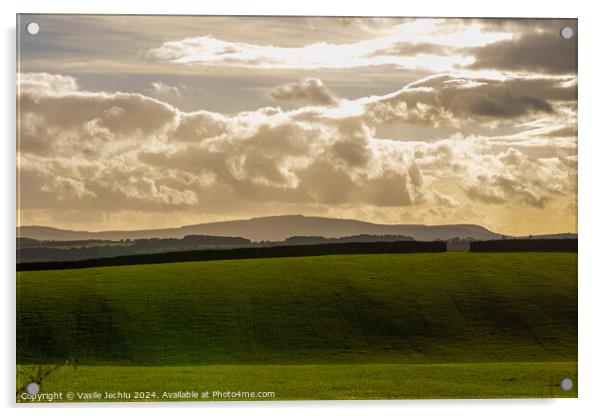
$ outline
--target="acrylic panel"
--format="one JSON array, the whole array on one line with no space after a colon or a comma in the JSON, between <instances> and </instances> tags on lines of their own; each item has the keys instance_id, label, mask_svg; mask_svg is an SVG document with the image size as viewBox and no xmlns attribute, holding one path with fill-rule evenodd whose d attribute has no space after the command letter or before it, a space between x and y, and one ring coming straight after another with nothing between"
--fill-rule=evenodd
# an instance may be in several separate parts
<instances>
[{"instance_id":1,"label":"acrylic panel","mask_svg":"<svg viewBox=\"0 0 602 416\"><path fill-rule=\"evenodd\" d=\"M577 397L577 19L471 19L372 17L88 15L17 15L17 227L16 400L21 403L135 401L423 399Z\"/></svg>"}]
</instances>

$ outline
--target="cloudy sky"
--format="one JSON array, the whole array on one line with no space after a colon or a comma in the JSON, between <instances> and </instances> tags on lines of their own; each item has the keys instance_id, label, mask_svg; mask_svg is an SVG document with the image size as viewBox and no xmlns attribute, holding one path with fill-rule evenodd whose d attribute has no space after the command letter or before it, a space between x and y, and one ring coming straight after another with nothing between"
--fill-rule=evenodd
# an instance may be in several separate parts
<instances>
[{"instance_id":1,"label":"cloudy sky","mask_svg":"<svg viewBox=\"0 0 602 416\"><path fill-rule=\"evenodd\" d=\"M270 215L299 214L359 219L382 223L476 223L502 233L517 235L576 231L577 97L576 38L567 41L558 35L563 25L577 29L575 20L494 20L280 17L39 16L21 15L18 85L19 110L18 131L19 225L41 225L87 230L155 228ZM25 24L35 20L42 28L35 37L26 33Z\"/></svg>"}]
</instances>

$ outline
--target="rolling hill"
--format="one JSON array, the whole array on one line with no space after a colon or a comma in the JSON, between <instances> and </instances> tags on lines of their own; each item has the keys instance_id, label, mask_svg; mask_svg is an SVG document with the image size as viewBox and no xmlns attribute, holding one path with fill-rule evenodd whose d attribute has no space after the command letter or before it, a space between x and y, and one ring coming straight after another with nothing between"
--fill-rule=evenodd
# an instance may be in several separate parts
<instances>
[{"instance_id":1,"label":"rolling hill","mask_svg":"<svg viewBox=\"0 0 602 416\"><path fill-rule=\"evenodd\" d=\"M84 365L155 365L369 363L415 363L577 361L577 253L426 253L422 254L386 254L240 260L106 267L93 269L18 272L17 359L19 364L62 362L68 358Z\"/></svg>"},{"instance_id":2,"label":"rolling hill","mask_svg":"<svg viewBox=\"0 0 602 416\"><path fill-rule=\"evenodd\" d=\"M64 230L50 227L36 226L22 226L17 229L17 236L42 240L74 240L97 239L115 240L149 238L182 238L188 235L205 235L248 238L253 241L282 241L295 236L319 236L329 238L336 238L363 234L374 235L401 235L408 236L420 241L445 240L453 238L494 239L503 237L479 225L469 224L435 225L405 224L378 224L356 220L327 218L298 215L286 215L255 218L242 220L208 223L172 228L149 230L117 231L103 231L97 232Z\"/></svg>"}]
</instances>

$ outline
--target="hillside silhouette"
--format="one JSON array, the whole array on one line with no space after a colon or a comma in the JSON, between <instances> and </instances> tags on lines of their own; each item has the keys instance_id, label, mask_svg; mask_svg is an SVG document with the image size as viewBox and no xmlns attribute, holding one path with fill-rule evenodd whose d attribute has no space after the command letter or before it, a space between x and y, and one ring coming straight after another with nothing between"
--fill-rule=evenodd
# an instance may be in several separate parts
<instances>
[{"instance_id":1,"label":"hillside silhouette","mask_svg":"<svg viewBox=\"0 0 602 416\"><path fill-rule=\"evenodd\" d=\"M66 230L41 226L22 226L17 229L17 236L42 240L81 240L94 239L118 241L127 239L160 238L182 238L188 235L202 235L246 238L256 242L261 241L282 241L295 236L319 236L327 238L337 238L358 235L404 235L419 241L448 240L456 237L464 239L468 238L481 240L502 238L502 235L475 224L428 225L416 224L379 224L356 220L306 216L302 215L285 215L255 218L243 220L228 221L191 225L175 228L123 231L118 230L94 232Z\"/></svg>"}]
</instances>

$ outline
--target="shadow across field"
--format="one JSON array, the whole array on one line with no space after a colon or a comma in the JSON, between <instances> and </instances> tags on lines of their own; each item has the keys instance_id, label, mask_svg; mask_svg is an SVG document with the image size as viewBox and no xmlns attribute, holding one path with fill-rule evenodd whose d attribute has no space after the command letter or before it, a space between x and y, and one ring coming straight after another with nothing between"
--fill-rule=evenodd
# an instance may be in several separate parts
<instances>
[{"instance_id":1,"label":"shadow across field","mask_svg":"<svg viewBox=\"0 0 602 416\"><path fill-rule=\"evenodd\" d=\"M87 365L159 366L225 364L445 363L456 362L577 361L577 255L573 253L462 253L369 254L173 263L82 269L19 272L17 315L17 360L19 364L59 363L68 360Z\"/></svg>"}]
</instances>

